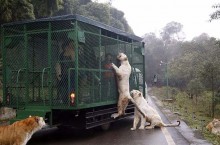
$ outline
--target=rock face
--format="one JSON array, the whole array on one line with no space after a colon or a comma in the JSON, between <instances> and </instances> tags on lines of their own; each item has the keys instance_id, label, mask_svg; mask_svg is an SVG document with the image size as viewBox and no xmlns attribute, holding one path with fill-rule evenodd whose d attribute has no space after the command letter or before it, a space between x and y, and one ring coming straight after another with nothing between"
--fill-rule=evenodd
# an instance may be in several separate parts
<instances>
[{"instance_id":1,"label":"rock face","mask_svg":"<svg viewBox=\"0 0 220 145\"><path fill-rule=\"evenodd\" d=\"M15 118L16 116L16 110L12 108L5 107L1 107L0 110L0 126L3 125L7 124L9 120Z\"/></svg>"},{"instance_id":2,"label":"rock face","mask_svg":"<svg viewBox=\"0 0 220 145\"><path fill-rule=\"evenodd\" d=\"M213 121L210 122L206 127L208 130L214 134L218 135L219 137L220 133L220 120L215 118L214 117Z\"/></svg>"}]
</instances>

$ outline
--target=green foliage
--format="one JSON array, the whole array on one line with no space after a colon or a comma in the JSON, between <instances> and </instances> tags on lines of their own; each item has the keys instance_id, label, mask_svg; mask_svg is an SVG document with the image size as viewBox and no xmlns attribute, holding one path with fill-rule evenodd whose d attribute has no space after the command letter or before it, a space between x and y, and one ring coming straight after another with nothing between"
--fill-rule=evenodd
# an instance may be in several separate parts
<instances>
[{"instance_id":1,"label":"green foliage","mask_svg":"<svg viewBox=\"0 0 220 145\"><path fill-rule=\"evenodd\" d=\"M145 54L147 69L146 77L147 83L152 83L154 74L157 74L159 79L157 84L159 84L161 83L161 79L163 75L162 70L162 66L160 66L160 61L165 59L165 54L164 56L165 51L164 44L163 46L163 41L161 39L157 38L155 34L153 33L148 33L150 34L145 34L143 41L144 43L145 41Z\"/></svg>"},{"instance_id":2,"label":"green foliage","mask_svg":"<svg viewBox=\"0 0 220 145\"><path fill-rule=\"evenodd\" d=\"M171 39L175 39L177 38L178 40L178 33L181 32L181 31L183 27L183 25L177 22L173 22L175 21L169 23L162 29L161 36L164 41L170 41Z\"/></svg>"},{"instance_id":3,"label":"green foliage","mask_svg":"<svg viewBox=\"0 0 220 145\"><path fill-rule=\"evenodd\" d=\"M206 82L206 86L211 89L215 89L212 87L216 86L216 81L214 80L217 80L218 74L218 69L216 65L215 66L213 62L205 62L203 66L204 67L201 73L201 77L203 78L204 82Z\"/></svg>"},{"instance_id":4,"label":"green foliage","mask_svg":"<svg viewBox=\"0 0 220 145\"><path fill-rule=\"evenodd\" d=\"M92 2L88 3L87 5L85 5L84 9L87 11L85 15L88 17L93 16L91 17L95 16L97 20L106 24L110 24L110 10L108 5L107 4Z\"/></svg>"},{"instance_id":5,"label":"green foliage","mask_svg":"<svg viewBox=\"0 0 220 145\"><path fill-rule=\"evenodd\" d=\"M63 9L63 0L45 0L47 1L43 0L32 0L32 3L34 7L34 12L35 16L37 19L40 18L45 17L52 16L58 11L62 9Z\"/></svg>"},{"instance_id":6,"label":"green foliage","mask_svg":"<svg viewBox=\"0 0 220 145\"><path fill-rule=\"evenodd\" d=\"M48 17L61 15L76 14L82 15L101 22L127 32L129 33L133 33L133 31L129 25L128 24L124 16L124 12L121 11L114 8L108 3L101 3L93 2L90 0L36 0L0 0L0 6L1 4L0 11L1 11L0 18L0 24L8 22L33 19L38 19L44 17Z\"/></svg>"},{"instance_id":7,"label":"green foliage","mask_svg":"<svg viewBox=\"0 0 220 145\"><path fill-rule=\"evenodd\" d=\"M201 97L200 97L197 105L194 104L193 100L189 98L188 94L183 91L181 91L177 89L175 89L177 93L176 94L175 96L176 100L174 104L171 104L174 109L174 111L179 113L180 114L180 118L186 122L191 128L196 129L196 131L200 133L204 136L206 140L210 141L213 145L219 145L220 143L220 137L211 133L205 128L206 126L213 118L210 117L210 108L209 108L211 101L211 92L203 92ZM163 92L164 87L160 88L153 87L150 91L149 90L150 95L156 96L158 99L162 100ZM169 105L165 104L164 103L164 107L169 107ZM220 116L216 116L214 117L218 117Z\"/></svg>"},{"instance_id":8,"label":"green foliage","mask_svg":"<svg viewBox=\"0 0 220 145\"><path fill-rule=\"evenodd\" d=\"M14 21L29 19L33 19L35 18L34 13L33 9L34 10L33 6L30 2L30 0L18 0L14 8L15 9L14 16L13 22Z\"/></svg>"},{"instance_id":9,"label":"green foliage","mask_svg":"<svg viewBox=\"0 0 220 145\"><path fill-rule=\"evenodd\" d=\"M114 19L112 16L110 20L110 25L121 30L124 30L125 31L124 25L122 24L120 20Z\"/></svg>"},{"instance_id":10,"label":"green foliage","mask_svg":"<svg viewBox=\"0 0 220 145\"><path fill-rule=\"evenodd\" d=\"M196 95L196 96L200 95L203 91L204 89L203 85L200 81L200 80L196 78L191 80L190 81L187 86L187 89L191 95Z\"/></svg>"},{"instance_id":11,"label":"green foliage","mask_svg":"<svg viewBox=\"0 0 220 145\"><path fill-rule=\"evenodd\" d=\"M90 0L79 0L80 5L85 5L89 3L89 2L93 2Z\"/></svg>"},{"instance_id":12,"label":"green foliage","mask_svg":"<svg viewBox=\"0 0 220 145\"><path fill-rule=\"evenodd\" d=\"M214 38L210 37L204 33L197 37L196 37L191 41L179 41L172 39L166 46L164 43L166 44L162 38L157 38L155 34L151 33L145 35L144 39L145 45L147 72L147 83L152 83L153 77L156 73L158 77L158 86L164 85L166 84L162 83L165 77L164 72L166 67L159 65L161 60L167 62L168 62L168 72L169 86L174 86L185 91L192 90L189 92L193 92L194 87L192 87L193 83L196 79L200 82L198 87L202 87L206 90L216 92L218 87L220 86L220 69L219 65L220 63L220 59L219 54L220 56L219 42ZM170 32L175 32L175 30L181 30L179 29L170 30L167 28ZM166 38L172 38L171 36Z\"/></svg>"},{"instance_id":13,"label":"green foliage","mask_svg":"<svg viewBox=\"0 0 220 145\"><path fill-rule=\"evenodd\" d=\"M210 21L215 20L220 18L219 15L220 17L220 4L218 3L219 4L215 4L211 7L216 10L211 14L210 15Z\"/></svg>"},{"instance_id":14,"label":"green foliage","mask_svg":"<svg viewBox=\"0 0 220 145\"><path fill-rule=\"evenodd\" d=\"M1 13L0 18L0 22L3 23L3 21L6 22L10 22L12 19L12 8L11 10L13 0L0 0L0 5L1 5L0 9Z\"/></svg>"},{"instance_id":15,"label":"green foliage","mask_svg":"<svg viewBox=\"0 0 220 145\"><path fill-rule=\"evenodd\" d=\"M211 133L207 130L206 129L203 133L204 137L214 145L219 145L220 141L220 137Z\"/></svg>"},{"instance_id":16,"label":"green foliage","mask_svg":"<svg viewBox=\"0 0 220 145\"><path fill-rule=\"evenodd\" d=\"M110 21L110 25L121 30L125 31L129 33L133 33L133 31L129 25L128 25L127 21L124 16L124 12L121 11L113 7L110 7L110 18L111 16Z\"/></svg>"},{"instance_id":17,"label":"green foliage","mask_svg":"<svg viewBox=\"0 0 220 145\"><path fill-rule=\"evenodd\" d=\"M1 14L0 15L0 24L8 22L16 21L21 20L29 19L33 19L35 18L34 11L33 13L34 9L32 3L31 4L30 0L0 0L0 6L1 4L0 10Z\"/></svg>"},{"instance_id":18,"label":"green foliage","mask_svg":"<svg viewBox=\"0 0 220 145\"><path fill-rule=\"evenodd\" d=\"M120 22L122 23L124 27L124 31L129 33L134 34L133 30L132 29L129 25L126 19L124 18L126 17L123 17ZM112 15L112 14L111 13L111 15ZM119 27L119 29L120 29L120 28ZM123 29L122 28L122 30L123 30Z\"/></svg>"}]
</instances>

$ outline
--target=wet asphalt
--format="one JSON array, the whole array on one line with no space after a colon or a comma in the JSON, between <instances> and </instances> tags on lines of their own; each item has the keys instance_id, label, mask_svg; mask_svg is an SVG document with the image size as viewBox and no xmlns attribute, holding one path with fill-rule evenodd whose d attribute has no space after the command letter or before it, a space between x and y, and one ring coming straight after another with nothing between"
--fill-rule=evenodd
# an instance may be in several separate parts
<instances>
[{"instance_id":1,"label":"wet asphalt","mask_svg":"<svg viewBox=\"0 0 220 145\"><path fill-rule=\"evenodd\" d=\"M195 138L193 132L185 123L181 121L181 125L178 127L168 127L161 129L157 128L150 130L140 130L138 129L134 131L129 130L133 124L133 117L131 117L126 119L120 120L111 124L110 128L106 131L101 130L99 127L88 130L78 130L72 129L64 130L60 130L56 128L46 129L40 131L34 134L30 140L27 145L195 145L193 144L210 145L206 140L200 139ZM155 102L156 100L149 97L148 100L149 104L155 108L158 112L162 119L166 123L171 123L169 119L161 111L157 106ZM173 123L177 120L172 120ZM178 119L178 117L175 118Z\"/></svg>"}]
</instances>

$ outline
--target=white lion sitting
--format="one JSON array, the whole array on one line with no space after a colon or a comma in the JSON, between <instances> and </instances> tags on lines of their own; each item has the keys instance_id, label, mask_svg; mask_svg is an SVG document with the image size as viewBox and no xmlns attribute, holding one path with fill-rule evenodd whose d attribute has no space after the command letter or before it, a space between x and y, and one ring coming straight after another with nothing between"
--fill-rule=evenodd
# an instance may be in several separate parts
<instances>
[{"instance_id":1,"label":"white lion sitting","mask_svg":"<svg viewBox=\"0 0 220 145\"><path fill-rule=\"evenodd\" d=\"M176 121L179 123L177 124L167 124L163 123L163 122L160 116L159 115L147 102L140 91L136 90L132 90L131 92L131 96L136 104L134 116L133 127L132 126L131 130L135 130L140 119L141 119L141 123L139 129L151 129L155 127L166 127L171 126L173 127L178 126L180 125L180 121ZM148 122L150 123L150 126L145 127L145 123ZM145 117L144 118L140 111L143 112Z\"/></svg>"}]
</instances>

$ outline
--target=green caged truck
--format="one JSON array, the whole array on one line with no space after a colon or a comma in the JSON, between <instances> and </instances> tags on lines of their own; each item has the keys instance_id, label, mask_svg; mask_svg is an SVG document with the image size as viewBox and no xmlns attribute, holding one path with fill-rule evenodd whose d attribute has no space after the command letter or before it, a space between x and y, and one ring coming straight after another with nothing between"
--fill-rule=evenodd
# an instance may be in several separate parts
<instances>
[{"instance_id":1,"label":"green caged truck","mask_svg":"<svg viewBox=\"0 0 220 145\"><path fill-rule=\"evenodd\" d=\"M104 24L79 15L67 15L63 16L59 16L34 20L9 23L1 25L1 42L3 62L3 106L16 109L16 118L9 121L12 122L26 118L30 115L44 117L50 127L56 126L60 128L66 127L70 127L87 129L99 126L104 126L110 124L111 122L131 116L134 112L134 105L130 102L126 110L126 115L116 119L111 118L111 114L117 112L118 91L114 71L111 69L103 67L103 63L107 55L111 54L112 58L111 61L118 65L116 57L119 52L125 53L133 69L130 78L130 89L140 89L145 97L145 81L144 44L140 37L125 32ZM72 55L69 55L71 51L63 52L70 48L64 48L71 45L74 50Z\"/></svg>"}]
</instances>

